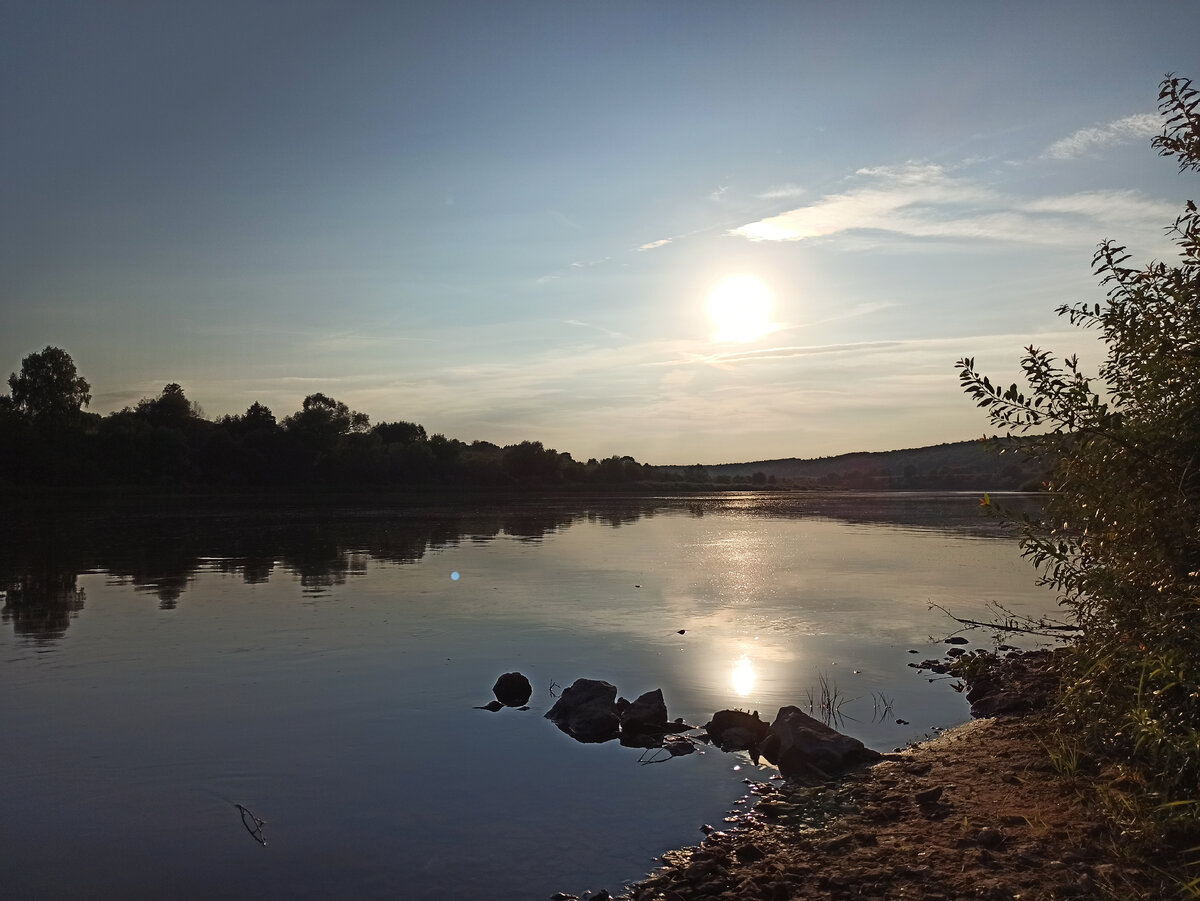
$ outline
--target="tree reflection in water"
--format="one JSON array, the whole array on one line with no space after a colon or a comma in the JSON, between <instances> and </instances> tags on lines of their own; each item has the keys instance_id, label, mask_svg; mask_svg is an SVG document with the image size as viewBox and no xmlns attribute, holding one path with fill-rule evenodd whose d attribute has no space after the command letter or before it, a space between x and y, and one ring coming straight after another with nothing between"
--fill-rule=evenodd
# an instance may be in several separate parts
<instances>
[{"instance_id":1,"label":"tree reflection in water","mask_svg":"<svg viewBox=\"0 0 1200 901\"><path fill-rule=\"evenodd\" d=\"M831 517L850 522L882 522L913 529L954 527L962 531L994 534L1001 526L980 518L961 496L924 494L864 493L774 493L671 498L517 498L482 506L448 504L434 508L364 509L289 508L280 502L272 509L212 509L213 502L199 502L196 509L129 510L110 513L85 509L70 515L37 507L11 507L0 511L0 589L5 592L0 616L22 638L42 643L60 640L86 600L76 580L84 572L100 572L157 598L161 610L174 610L199 571L239 575L247 584L266 584L279 569L297 578L305 595L322 595L364 573L371 560L400 565L418 563L428 551L468 541L488 542L505 537L534 543L581 520L617 528L663 511L701 517L710 509L765 515ZM969 524L962 520L964 508L975 517Z\"/></svg>"}]
</instances>

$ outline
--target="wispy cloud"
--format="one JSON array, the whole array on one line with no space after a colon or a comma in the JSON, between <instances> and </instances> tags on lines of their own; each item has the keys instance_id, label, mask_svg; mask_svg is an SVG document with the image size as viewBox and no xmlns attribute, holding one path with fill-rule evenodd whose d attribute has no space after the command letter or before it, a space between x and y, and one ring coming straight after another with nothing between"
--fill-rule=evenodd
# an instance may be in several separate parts
<instances>
[{"instance_id":1,"label":"wispy cloud","mask_svg":"<svg viewBox=\"0 0 1200 901\"><path fill-rule=\"evenodd\" d=\"M729 233L753 241L805 241L867 230L910 239L1050 245L1094 244L1101 232L1113 226L1123 238L1161 240L1161 221L1171 218L1170 206L1133 191L1090 192L1030 199L1013 196L934 164L909 163L899 166L864 168L855 173L853 186L842 193L826 195L805 206L735 228ZM1138 235L1128 235L1130 228L1137 228Z\"/></svg>"},{"instance_id":2,"label":"wispy cloud","mask_svg":"<svg viewBox=\"0 0 1200 901\"><path fill-rule=\"evenodd\" d=\"M1161 119L1156 113L1143 113L1122 118L1104 125L1080 130L1051 144L1042 154L1043 159L1070 160L1111 145L1131 142L1158 134L1161 127Z\"/></svg>"},{"instance_id":3,"label":"wispy cloud","mask_svg":"<svg viewBox=\"0 0 1200 901\"><path fill-rule=\"evenodd\" d=\"M645 243L638 248L639 251L649 251L672 243L672 239L668 238Z\"/></svg>"},{"instance_id":4,"label":"wispy cloud","mask_svg":"<svg viewBox=\"0 0 1200 901\"><path fill-rule=\"evenodd\" d=\"M311 352L337 354L362 351L374 348L382 348L397 342L430 342L435 339L419 336L387 334L368 335L351 333L312 336L309 345Z\"/></svg>"},{"instance_id":5,"label":"wispy cloud","mask_svg":"<svg viewBox=\"0 0 1200 901\"><path fill-rule=\"evenodd\" d=\"M619 338L628 337L620 332L590 323L573 319L562 320L566 324L578 327L597 331L610 337Z\"/></svg>"},{"instance_id":6,"label":"wispy cloud","mask_svg":"<svg viewBox=\"0 0 1200 901\"><path fill-rule=\"evenodd\" d=\"M1007 334L904 340L880 340L714 353L712 345L698 341L659 341L595 347L560 347L517 362L497 362L438 370L421 384L405 386L405 415L437 431L452 423L456 436L508 443L532 437L582 458L620 452L654 462L693 462L685 458L700 453L710 460L744 459L748 440L759 437L774 449L753 451L756 456L821 455L851 447L881 449L954 440L982 432L986 425L960 390L952 361L965 354L975 355L981 366L994 372L1015 371L1021 347L1034 341L1060 354L1078 352L1087 359L1091 333L1056 332L1039 335ZM364 410L370 407L349 394L345 399Z\"/></svg>"},{"instance_id":7,"label":"wispy cloud","mask_svg":"<svg viewBox=\"0 0 1200 901\"><path fill-rule=\"evenodd\" d=\"M731 352L703 353L688 352L680 358L649 363L648 365L673 366L699 364L718 365L776 359L782 359L848 352L858 352L868 349L878 349L899 346L901 342L887 341L876 341L813 346L783 346Z\"/></svg>"},{"instance_id":8,"label":"wispy cloud","mask_svg":"<svg viewBox=\"0 0 1200 901\"><path fill-rule=\"evenodd\" d=\"M806 193L805 189L797 185L790 183L774 186L765 191L755 195L756 199L764 199L768 200L796 198L802 196Z\"/></svg>"}]
</instances>

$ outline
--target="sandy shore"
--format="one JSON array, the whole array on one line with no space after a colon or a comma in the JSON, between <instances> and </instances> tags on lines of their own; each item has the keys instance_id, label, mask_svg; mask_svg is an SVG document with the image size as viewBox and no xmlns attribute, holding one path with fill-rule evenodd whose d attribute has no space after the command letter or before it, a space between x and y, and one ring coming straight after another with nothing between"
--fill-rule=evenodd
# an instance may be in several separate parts
<instances>
[{"instance_id":1,"label":"sandy shore","mask_svg":"<svg viewBox=\"0 0 1200 901\"><path fill-rule=\"evenodd\" d=\"M1114 833L1096 804L1097 783L1119 793L1119 782L1082 766L1068 773L1040 714L975 719L932 740L891 755L881 762L824 785L799 786L777 780L751 784L762 799L754 809L709 834L700 845L665 853L660 870L616 896L603 891L584 896L591 901L614 898L632 901L807 901L811 899L867 899L916 901L1085 899L1162 899L1179 897L1178 886L1160 871L1169 861L1130 855L1129 841ZM566 901L576 896L557 893L554 901Z\"/></svg>"},{"instance_id":2,"label":"sandy shore","mask_svg":"<svg viewBox=\"0 0 1200 901\"><path fill-rule=\"evenodd\" d=\"M1177 891L1151 865L1123 860L1116 850L1119 845L1088 801L1087 783L1061 775L1051 757L1039 719L1031 716L978 719L834 783L804 788L773 782L761 784L763 797L755 812L730 830L713 832L699 846L666 853L662 868L618 897L641 901L689 901L703 899L923 899L927 901L962 899L1168 898Z\"/></svg>"}]
</instances>

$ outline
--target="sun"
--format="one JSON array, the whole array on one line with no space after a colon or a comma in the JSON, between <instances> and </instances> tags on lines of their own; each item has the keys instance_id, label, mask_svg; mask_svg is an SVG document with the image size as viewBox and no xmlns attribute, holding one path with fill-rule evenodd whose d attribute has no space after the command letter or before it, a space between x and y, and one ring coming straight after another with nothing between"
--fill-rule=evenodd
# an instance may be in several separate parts
<instances>
[{"instance_id":1,"label":"sun","mask_svg":"<svg viewBox=\"0 0 1200 901\"><path fill-rule=\"evenodd\" d=\"M748 343L775 331L775 325L771 322L772 298L770 290L760 279L746 274L726 277L714 286L708 295L707 306L708 313L716 328L713 337L713 341L724 342Z\"/></svg>"}]
</instances>

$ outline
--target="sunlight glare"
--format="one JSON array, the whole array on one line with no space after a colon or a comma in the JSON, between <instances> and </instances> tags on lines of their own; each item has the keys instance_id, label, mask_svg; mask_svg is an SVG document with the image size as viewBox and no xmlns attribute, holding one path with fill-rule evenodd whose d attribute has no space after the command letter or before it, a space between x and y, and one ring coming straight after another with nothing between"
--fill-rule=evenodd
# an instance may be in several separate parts
<instances>
[{"instance_id":1,"label":"sunlight glare","mask_svg":"<svg viewBox=\"0 0 1200 901\"><path fill-rule=\"evenodd\" d=\"M735 663L732 674L732 682L734 690L739 697L747 697L753 690L756 680L756 675L748 656L744 655Z\"/></svg>"},{"instance_id":2,"label":"sunlight glare","mask_svg":"<svg viewBox=\"0 0 1200 901\"><path fill-rule=\"evenodd\" d=\"M759 279L748 275L729 276L717 283L709 293L707 303L708 314L716 327L713 337L713 341L744 343L753 341L775 330L775 326L771 323L772 295L767 286Z\"/></svg>"}]
</instances>

